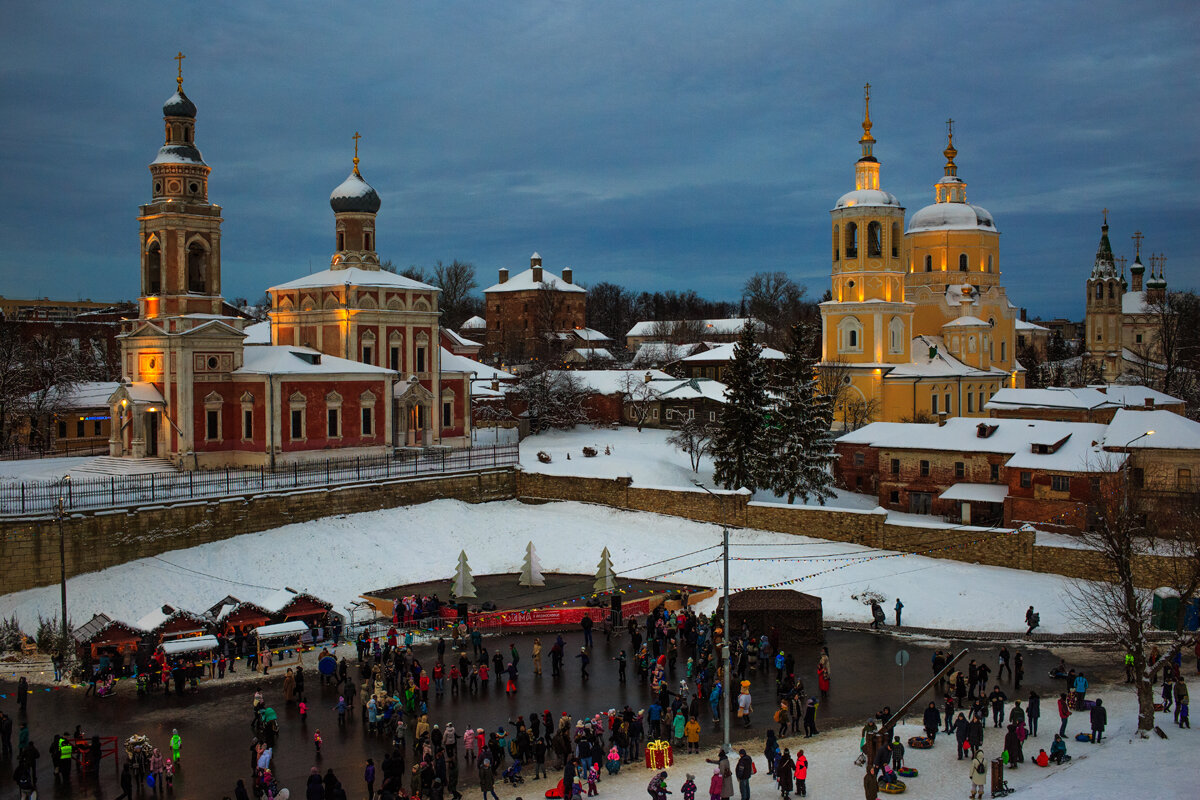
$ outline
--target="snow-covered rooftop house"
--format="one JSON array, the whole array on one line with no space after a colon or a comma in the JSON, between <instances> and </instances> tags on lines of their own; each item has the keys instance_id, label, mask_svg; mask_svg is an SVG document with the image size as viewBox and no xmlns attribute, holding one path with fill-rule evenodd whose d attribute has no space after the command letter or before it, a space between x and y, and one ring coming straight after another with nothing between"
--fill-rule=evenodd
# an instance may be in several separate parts
<instances>
[{"instance_id":1,"label":"snow-covered rooftop house","mask_svg":"<svg viewBox=\"0 0 1200 800\"><path fill-rule=\"evenodd\" d=\"M546 362L557 359L567 347L567 340L552 335L586 328L586 290L573 283L573 269L565 266L559 274L544 267L539 253L531 255L529 269L510 275L510 269L501 268L498 273L498 281L484 290L485 300L486 336L483 359L500 364L518 364L536 360Z\"/></svg>"},{"instance_id":2,"label":"snow-covered rooftop house","mask_svg":"<svg viewBox=\"0 0 1200 800\"><path fill-rule=\"evenodd\" d=\"M713 346L686 356L668 364L667 369L680 377L701 378L724 380L729 366L733 359L735 343L726 343ZM768 369L774 370L781 367L786 359L786 354L776 349L763 346L759 358L768 363Z\"/></svg>"},{"instance_id":3,"label":"snow-covered rooftop house","mask_svg":"<svg viewBox=\"0 0 1200 800\"><path fill-rule=\"evenodd\" d=\"M665 427L676 428L693 419L705 424L716 423L726 400L727 387L718 381L704 378L654 380L648 385L652 392L636 392L626 396L623 423L627 425L642 425L646 427Z\"/></svg>"},{"instance_id":4,"label":"snow-covered rooftop house","mask_svg":"<svg viewBox=\"0 0 1200 800\"><path fill-rule=\"evenodd\" d=\"M1014 419L974 419L955 417L938 424L874 422L843 436L835 442L835 473L840 486L878 496L879 506L896 511L940 515L956 523L1013 526L1026 522L1069 528L1085 525L1087 507L1101 480L1108 480L1122 471L1127 455L1105 447L1106 428L1104 424Z\"/></svg>"},{"instance_id":5,"label":"snow-covered rooftop house","mask_svg":"<svg viewBox=\"0 0 1200 800\"><path fill-rule=\"evenodd\" d=\"M1109 423L1119 409L1140 410L1166 410L1182 415L1185 411L1184 401L1147 387L1135 385L1101 384L1093 386L1076 388L1050 387L1039 389L1001 389L988 400L984 408L995 418L1014 418Z\"/></svg>"},{"instance_id":6,"label":"snow-covered rooftop house","mask_svg":"<svg viewBox=\"0 0 1200 800\"><path fill-rule=\"evenodd\" d=\"M636 322L626 334L626 347L630 350L636 350L648 342L676 342L681 337L687 341L702 341L718 343L726 343L736 341L744 327L752 322L750 318L719 318L713 319L656 321L648 320ZM765 332L765 325L760 321L753 321L755 328L759 333Z\"/></svg>"},{"instance_id":7,"label":"snow-covered rooftop house","mask_svg":"<svg viewBox=\"0 0 1200 800\"><path fill-rule=\"evenodd\" d=\"M616 359L610 351L602 347L576 347L567 352L562 359L565 364L578 365L589 365L599 363L615 363Z\"/></svg>"},{"instance_id":8,"label":"snow-covered rooftop house","mask_svg":"<svg viewBox=\"0 0 1200 800\"><path fill-rule=\"evenodd\" d=\"M648 341L642 343L634 354L631 364L631 368L659 368L701 351L709 349L704 343L680 344L673 344L665 342Z\"/></svg>"}]
</instances>

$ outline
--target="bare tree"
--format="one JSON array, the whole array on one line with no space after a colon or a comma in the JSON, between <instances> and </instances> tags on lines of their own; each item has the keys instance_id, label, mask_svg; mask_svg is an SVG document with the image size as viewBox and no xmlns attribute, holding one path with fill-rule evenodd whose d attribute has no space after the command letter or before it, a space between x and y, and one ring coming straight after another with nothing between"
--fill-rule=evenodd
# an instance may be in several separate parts
<instances>
[{"instance_id":1,"label":"bare tree","mask_svg":"<svg viewBox=\"0 0 1200 800\"><path fill-rule=\"evenodd\" d=\"M1081 543L1101 560L1104 569L1091 580L1077 580L1067 590L1067 604L1072 613L1080 622L1109 636L1132 657L1134 683L1139 705L1138 734L1144 737L1154 726L1154 678L1157 671L1194 638L1178 631L1163 657L1151 664L1147 635L1151 626L1152 592L1141 585L1142 557L1173 546L1164 526L1148 525L1130 501L1127 465L1120 467L1114 463L1100 469L1108 472L1090 498L1088 527L1077 535ZM1176 559L1185 603L1194 594L1200 581L1200 558L1192 542L1192 559Z\"/></svg>"},{"instance_id":2,"label":"bare tree","mask_svg":"<svg viewBox=\"0 0 1200 800\"><path fill-rule=\"evenodd\" d=\"M32 336L25 341L21 351L27 382L27 393L17 401L15 411L28 416L30 423L30 445L44 450L53 444L52 418L64 410L81 377L81 361L76 340L67 338L55 332Z\"/></svg>"},{"instance_id":3,"label":"bare tree","mask_svg":"<svg viewBox=\"0 0 1200 800\"><path fill-rule=\"evenodd\" d=\"M645 421L657 405L659 398L659 392L648 379L650 372L643 377L627 373L621 381L621 390L624 395L624 405L633 411L638 431L642 431Z\"/></svg>"},{"instance_id":4,"label":"bare tree","mask_svg":"<svg viewBox=\"0 0 1200 800\"><path fill-rule=\"evenodd\" d=\"M865 398L855 396L847 399L843 405L843 419L846 431L851 432L872 422L878 414L880 409L879 399L875 397Z\"/></svg>"},{"instance_id":5,"label":"bare tree","mask_svg":"<svg viewBox=\"0 0 1200 800\"><path fill-rule=\"evenodd\" d=\"M690 414L667 440L667 442L688 455L693 472L697 472L702 458L710 452L712 437L712 432L709 426L701 422L697 416Z\"/></svg>"},{"instance_id":6,"label":"bare tree","mask_svg":"<svg viewBox=\"0 0 1200 800\"><path fill-rule=\"evenodd\" d=\"M439 307L443 313L443 323L456 328L468 317L467 302L472 291L478 288L474 265L454 259L449 265L444 265L439 259L434 268L433 284L441 289Z\"/></svg>"},{"instance_id":7,"label":"bare tree","mask_svg":"<svg viewBox=\"0 0 1200 800\"><path fill-rule=\"evenodd\" d=\"M28 365L24 345L13 323L2 322L0 326L0 447L9 447L13 442L18 406L30 388Z\"/></svg>"},{"instance_id":8,"label":"bare tree","mask_svg":"<svg viewBox=\"0 0 1200 800\"><path fill-rule=\"evenodd\" d=\"M525 403L529 418L531 431L539 432L548 428L571 428L590 419L586 405L588 393L573 374L568 371L542 369L529 372L519 381L513 394Z\"/></svg>"},{"instance_id":9,"label":"bare tree","mask_svg":"<svg viewBox=\"0 0 1200 800\"><path fill-rule=\"evenodd\" d=\"M842 409L846 401L850 385L851 367L845 360L840 359L835 361L822 362L817 366L819 392L830 397L834 409Z\"/></svg>"},{"instance_id":10,"label":"bare tree","mask_svg":"<svg viewBox=\"0 0 1200 800\"><path fill-rule=\"evenodd\" d=\"M764 342L785 348L790 328L802 319L805 290L782 271L756 273L747 280L743 290L749 316L766 324L768 330L763 333Z\"/></svg>"}]
</instances>

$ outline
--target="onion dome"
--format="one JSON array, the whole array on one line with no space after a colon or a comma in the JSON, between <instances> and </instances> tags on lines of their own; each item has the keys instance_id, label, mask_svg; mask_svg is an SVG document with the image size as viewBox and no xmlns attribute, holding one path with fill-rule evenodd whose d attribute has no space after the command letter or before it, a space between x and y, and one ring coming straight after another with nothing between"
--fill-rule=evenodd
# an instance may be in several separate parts
<instances>
[{"instance_id":1,"label":"onion dome","mask_svg":"<svg viewBox=\"0 0 1200 800\"><path fill-rule=\"evenodd\" d=\"M966 203L947 202L929 205L913 214L909 222L908 233L941 230L977 230L991 232L997 232L992 215L984 208Z\"/></svg>"},{"instance_id":2,"label":"onion dome","mask_svg":"<svg viewBox=\"0 0 1200 800\"><path fill-rule=\"evenodd\" d=\"M186 95L180 86L174 94L164 103L163 110L163 115L167 117L183 117L195 119L197 110L195 105Z\"/></svg>"},{"instance_id":3,"label":"onion dome","mask_svg":"<svg viewBox=\"0 0 1200 800\"><path fill-rule=\"evenodd\" d=\"M377 213L381 205L381 201L376 191L363 178L359 170L358 143L360 136L357 132L354 136L355 144L352 173L330 194L330 205L335 213L349 212L366 213Z\"/></svg>"},{"instance_id":4,"label":"onion dome","mask_svg":"<svg viewBox=\"0 0 1200 800\"><path fill-rule=\"evenodd\" d=\"M898 199L889 192L877 189L857 189L846 193L838 199L835 208L845 208L857 206L882 206L901 207Z\"/></svg>"}]
</instances>

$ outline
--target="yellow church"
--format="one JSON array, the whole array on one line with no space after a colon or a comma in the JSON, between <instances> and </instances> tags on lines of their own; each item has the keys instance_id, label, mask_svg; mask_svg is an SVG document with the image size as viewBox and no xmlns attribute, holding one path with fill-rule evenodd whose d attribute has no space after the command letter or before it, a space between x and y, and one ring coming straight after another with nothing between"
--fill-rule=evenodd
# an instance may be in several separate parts
<instances>
[{"instance_id":1,"label":"yellow church","mask_svg":"<svg viewBox=\"0 0 1200 800\"><path fill-rule=\"evenodd\" d=\"M1000 388L1024 386L1024 370L1015 359L1015 324L1020 314L1000 284L999 232L989 211L966 201L966 183L957 173L952 124L950 120L944 175L935 185L935 202L912 215L905 229L905 208L880 185L880 164L874 153L868 83L860 155L855 167L855 189L841 196L831 212L832 299L821 304L823 347L822 366L842 384L836 413L844 422L894 421L961 416L986 417L985 403Z\"/></svg>"}]
</instances>

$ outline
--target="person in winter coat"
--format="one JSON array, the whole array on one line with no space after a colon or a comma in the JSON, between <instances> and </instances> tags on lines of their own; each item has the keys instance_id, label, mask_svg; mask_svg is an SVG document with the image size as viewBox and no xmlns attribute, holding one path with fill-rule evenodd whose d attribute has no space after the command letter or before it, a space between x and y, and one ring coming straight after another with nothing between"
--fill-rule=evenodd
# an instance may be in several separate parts
<instances>
[{"instance_id":1,"label":"person in winter coat","mask_svg":"<svg viewBox=\"0 0 1200 800\"><path fill-rule=\"evenodd\" d=\"M1031 690L1028 697L1026 714L1028 727L1030 736L1035 737L1037 736L1038 721L1040 717L1040 697L1037 692Z\"/></svg>"},{"instance_id":2,"label":"person in winter coat","mask_svg":"<svg viewBox=\"0 0 1200 800\"><path fill-rule=\"evenodd\" d=\"M878 800L879 792L879 786L877 778L873 771L867 771L863 778L865 800Z\"/></svg>"},{"instance_id":3,"label":"person in winter coat","mask_svg":"<svg viewBox=\"0 0 1200 800\"><path fill-rule=\"evenodd\" d=\"M1022 746L1015 724L1009 724L1005 735L1004 746L1009 756L1008 767L1013 770L1017 769L1019 764L1024 762Z\"/></svg>"},{"instance_id":4,"label":"person in winter coat","mask_svg":"<svg viewBox=\"0 0 1200 800\"><path fill-rule=\"evenodd\" d=\"M815 720L816 702L815 698L810 697L807 701L804 718L804 735L806 739L819 733L816 727Z\"/></svg>"},{"instance_id":5,"label":"person in winter coat","mask_svg":"<svg viewBox=\"0 0 1200 800\"><path fill-rule=\"evenodd\" d=\"M971 720L968 724L968 735L967 737L973 751L977 751L982 747L984 731L984 722L978 717L973 716Z\"/></svg>"},{"instance_id":6,"label":"person in winter coat","mask_svg":"<svg viewBox=\"0 0 1200 800\"><path fill-rule=\"evenodd\" d=\"M776 776L782 800L788 800L794 786L794 777L795 763L792 759L788 750L785 748L779 760L776 770Z\"/></svg>"},{"instance_id":7,"label":"person in winter coat","mask_svg":"<svg viewBox=\"0 0 1200 800\"><path fill-rule=\"evenodd\" d=\"M970 798L978 798L981 800L984 796L984 790L987 769L984 755L982 749L978 749L970 763L970 770L969 774L971 786L971 791Z\"/></svg>"},{"instance_id":8,"label":"person in winter coat","mask_svg":"<svg viewBox=\"0 0 1200 800\"><path fill-rule=\"evenodd\" d=\"M1190 729L1189 706L1190 702L1188 690L1186 685L1181 676L1175 683L1176 713L1176 721L1178 726L1182 728L1186 727Z\"/></svg>"},{"instance_id":9,"label":"person in winter coat","mask_svg":"<svg viewBox=\"0 0 1200 800\"><path fill-rule=\"evenodd\" d=\"M806 797L806 782L808 766L808 761L802 749L799 749L795 761L795 786L798 796L802 797ZM749 800L748 791L742 800Z\"/></svg>"},{"instance_id":10,"label":"person in winter coat","mask_svg":"<svg viewBox=\"0 0 1200 800\"><path fill-rule=\"evenodd\" d=\"M709 795L710 800L721 800L721 795L723 783L719 767L714 767L713 774L710 780Z\"/></svg>"},{"instance_id":11,"label":"person in winter coat","mask_svg":"<svg viewBox=\"0 0 1200 800\"><path fill-rule=\"evenodd\" d=\"M962 760L967 749L968 733L969 725L963 713L959 712L954 722L953 729L957 744L958 760Z\"/></svg>"},{"instance_id":12,"label":"person in winter coat","mask_svg":"<svg viewBox=\"0 0 1200 800\"><path fill-rule=\"evenodd\" d=\"M1101 741L1106 725L1107 719L1107 711L1103 706L1100 698L1097 698L1093 707L1090 713L1090 719L1092 734L1092 743L1098 743Z\"/></svg>"},{"instance_id":13,"label":"person in winter coat","mask_svg":"<svg viewBox=\"0 0 1200 800\"><path fill-rule=\"evenodd\" d=\"M306 786L306 800L325 800L324 783L317 767L313 766L311 769Z\"/></svg>"},{"instance_id":14,"label":"person in winter coat","mask_svg":"<svg viewBox=\"0 0 1200 800\"><path fill-rule=\"evenodd\" d=\"M1065 736L1067 724L1071 713L1066 693L1060 693L1060 697L1057 704L1058 712L1061 722L1060 730L1058 735Z\"/></svg>"},{"instance_id":15,"label":"person in winter coat","mask_svg":"<svg viewBox=\"0 0 1200 800\"><path fill-rule=\"evenodd\" d=\"M1049 760L1053 763L1057 764L1061 764L1071 759L1067 753L1065 741L1061 735L1056 734L1051 747Z\"/></svg>"},{"instance_id":16,"label":"person in winter coat","mask_svg":"<svg viewBox=\"0 0 1200 800\"><path fill-rule=\"evenodd\" d=\"M749 782L754 770L753 759L747 754L745 749L739 751L739 759L735 767L735 777L738 783L741 800L750 800L750 791Z\"/></svg>"},{"instance_id":17,"label":"person in winter coat","mask_svg":"<svg viewBox=\"0 0 1200 800\"><path fill-rule=\"evenodd\" d=\"M499 800L494 788L495 775L491 767L491 762L488 758L483 758L479 761L478 778L483 800L486 800L489 792L494 800ZM572 775L572 783L567 783L564 779L564 797L568 797L574 780L574 775Z\"/></svg>"},{"instance_id":18,"label":"person in winter coat","mask_svg":"<svg viewBox=\"0 0 1200 800\"><path fill-rule=\"evenodd\" d=\"M932 744L941 725L941 716L934 701L930 701L928 706L923 713L923 724L926 735Z\"/></svg>"},{"instance_id":19,"label":"person in winter coat","mask_svg":"<svg viewBox=\"0 0 1200 800\"><path fill-rule=\"evenodd\" d=\"M687 744L687 752L699 754L700 750L699 745L699 741L701 728L697 718L693 714L685 725L685 736Z\"/></svg>"},{"instance_id":20,"label":"person in winter coat","mask_svg":"<svg viewBox=\"0 0 1200 800\"><path fill-rule=\"evenodd\" d=\"M368 758L364 770L364 781L367 787L368 800L373 800L375 792L374 786L376 773L375 766L373 759Z\"/></svg>"},{"instance_id":21,"label":"person in winter coat","mask_svg":"<svg viewBox=\"0 0 1200 800\"><path fill-rule=\"evenodd\" d=\"M776 734L774 730L769 728L766 733L766 738L764 748L764 755L767 764L768 774L774 775L773 768L775 759L779 752Z\"/></svg>"}]
</instances>

